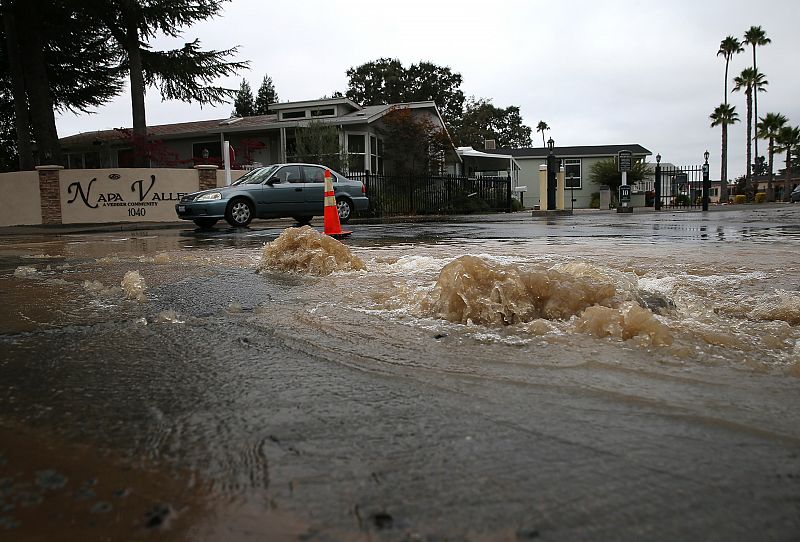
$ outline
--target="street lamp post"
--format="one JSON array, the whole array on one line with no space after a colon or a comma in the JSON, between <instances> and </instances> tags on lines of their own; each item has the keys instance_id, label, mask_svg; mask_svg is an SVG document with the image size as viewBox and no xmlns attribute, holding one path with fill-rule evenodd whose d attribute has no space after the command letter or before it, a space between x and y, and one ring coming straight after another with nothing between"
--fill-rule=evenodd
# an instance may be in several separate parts
<instances>
[{"instance_id":1,"label":"street lamp post","mask_svg":"<svg viewBox=\"0 0 800 542\"><path fill-rule=\"evenodd\" d=\"M703 174L702 197L702 211L708 211L709 206L710 184L709 169L709 165L708 160L710 155L707 149L704 154Z\"/></svg>"},{"instance_id":2,"label":"street lamp post","mask_svg":"<svg viewBox=\"0 0 800 542\"><path fill-rule=\"evenodd\" d=\"M660 163L661 159L661 155L657 153L656 158L655 176L654 191L654 209L657 211L661 210L662 183L661 178L661 168Z\"/></svg>"},{"instance_id":3,"label":"street lamp post","mask_svg":"<svg viewBox=\"0 0 800 542\"><path fill-rule=\"evenodd\" d=\"M547 210L556 210L557 172L557 159L554 153L554 141L551 136L547 143L548 148L547 165Z\"/></svg>"}]
</instances>

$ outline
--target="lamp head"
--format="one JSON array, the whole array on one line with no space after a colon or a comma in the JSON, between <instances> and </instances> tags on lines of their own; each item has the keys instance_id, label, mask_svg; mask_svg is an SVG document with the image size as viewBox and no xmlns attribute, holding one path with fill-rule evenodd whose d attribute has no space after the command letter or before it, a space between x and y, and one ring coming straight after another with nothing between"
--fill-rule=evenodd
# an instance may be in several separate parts
<instances>
[{"instance_id":1,"label":"lamp head","mask_svg":"<svg viewBox=\"0 0 800 542\"><path fill-rule=\"evenodd\" d=\"M547 144L548 148L550 153L552 153L554 148L554 141L551 136L551 138L548 139Z\"/></svg>"},{"instance_id":2,"label":"lamp head","mask_svg":"<svg viewBox=\"0 0 800 542\"><path fill-rule=\"evenodd\" d=\"M704 158L706 163L707 163L709 158L710 154L708 150L707 149L704 153Z\"/></svg>"},{"instance_id":3,"label":"lamp head","mask_svg":"<svg viewBox=\"0 0 800 542\"><path fill-rule=\"evenodd\" d=\"M661 155L659 154L656 155L656 160L657 164L660 164L661 159Z\"/></svg>"}]
</instances>

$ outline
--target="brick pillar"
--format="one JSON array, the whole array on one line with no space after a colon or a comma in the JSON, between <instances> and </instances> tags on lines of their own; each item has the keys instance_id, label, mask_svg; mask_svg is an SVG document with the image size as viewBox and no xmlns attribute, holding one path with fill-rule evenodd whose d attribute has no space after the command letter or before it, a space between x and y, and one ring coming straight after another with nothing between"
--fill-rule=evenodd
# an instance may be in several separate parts
<instances>
[{"instance_id":1,"label":"brick pillar","mask_svg":"<svg viewBox=\"0 0 800 542\"><path fill-rule=\"evenodd\" d=\"M199 190L205 190L215 188L217 187L217 172L218 166L214 165L198 165L194 167L198 171L199 185Z\"/></svg>"},{"instance_id":2,"label":"brick pillar","mask_svg":"<svg viewBox=\"0 0 800 542\"><path fill-rule=\"evenodd\" d=\"M43 165L35 167L39 175L40 200L42 219L42 224L62 224L61 196L60 191L60 171L64 166L52 165Z\"/></svg>"}]
</instances>

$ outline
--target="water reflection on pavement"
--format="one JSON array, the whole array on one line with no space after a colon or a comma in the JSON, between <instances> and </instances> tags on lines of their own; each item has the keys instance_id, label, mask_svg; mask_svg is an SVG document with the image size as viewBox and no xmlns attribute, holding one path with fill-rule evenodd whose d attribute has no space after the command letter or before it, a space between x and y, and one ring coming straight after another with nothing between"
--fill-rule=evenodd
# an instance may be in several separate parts
<instances>
[{"instance_id":1,"label":"water reflection on pavement","mask_svg":"<svg viewBox=\"0 0 800 542\"><path fill-rule=\"evenodd\" d=\"M178 540L606 539L635 540L790 538L800 531L797 503L800 495L800 283L800 209L786 205L763 210L625 215L599 213L540 219L525 215L466 218L444 223L357 225L346 247L365 267L345 266L316 241L291 239L265 256L263 247L284 233L286 224L263 222L245 230L180 228L127 231L9 232L0 248L0 349L0 530L20 540L160 537Z\"/></svg>"}]
</instances>

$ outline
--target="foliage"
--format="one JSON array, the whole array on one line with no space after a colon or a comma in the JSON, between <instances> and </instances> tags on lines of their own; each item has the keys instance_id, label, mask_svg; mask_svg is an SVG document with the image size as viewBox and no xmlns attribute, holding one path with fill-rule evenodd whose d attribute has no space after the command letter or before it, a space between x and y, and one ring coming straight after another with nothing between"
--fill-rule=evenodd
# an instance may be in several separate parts
<instances>
[{"instance_id":1,"label":"foliage","mask_svg":"<svg viewBox=\"0 0 800 542\"><path fill-rule=\"evenodd\" d=\"M590 208L599 209L600 207L600 193L598 192L592 192L590 196L590 201L589 206Z\"/></svg>"},{"instance_id":2,"label":"foliage","mask_svg":"<svg viewBox=\"0 0 800 542\"><path fill-rule=\"evenodd\" d=\"M536 131L541 132L542 136L543 147L546 147L545 136L545 131L550 129L549 125L544 121L540 120L537 125L536 127Z\"/></svg>"},{"instance_id":3,"label":"foliage","mask_svg":"<svg viewBox=\"0 0 800 542\"><path fill-rule=\"evenodd\" d=\"M323 165L338 170L346 170L347 161L344 151L340 146L338 129L334 126L317 120L313 120L295 131L295 150L291 160L296 161Z\"/></svg>"},{"instance_id":4,"label":"foliage","mask_svg":"<svg viewBox=\"0 0 800 542\"><path fill-rule=\"evenodd\" d=\"M724 124L727 125L739 122L739 118L734 106L727 104L721 104L715 108L715 109L709 117L712 122L711 127L720 126Z\"/></svg>"},{"instance_id":5,"label":"foliage","mask_svg":"<svg viewBox=\"0 0 800 542\"><path fill-rule=\"evenodd\" d=\"M748 201L746 195L742 194L737 194L734 198L734 203L737 204L744 204Z\"/></svg>"},{"instance_id":6,"label":"foliage","mask_svg":"<svg viewBox=\"0 0 800 542\"><path fill-rule=\"evenodd\" d=\"M391 165L391 170L399 174L409 174L434 173L438 172L443 164L446 149L451 145L447 132L432 122L428 117L416 116L410 108L399 106L395 106L383 118L383 125L377 129L384 139L384 161Z\"/></svg>"},{"instance_id":7,"label":"foliage","mask_svg":"<svg viewBox=\"0 0 800 542\"><path fill-rule=\"evenodd\" d=\"M755 203L763 203L765 202L767 198L767 194L763 192L759 192L755 194Z\"/></svg>"},{"instance_id":8,"label":"foliage","mask_svg":"<svg viewBox=\"0 0 800 542\"><path fill-rule=\"evenodd\" d=\"M751 169L754 176L766 176L769 172L767 160L763 155L759 155L753 164L751 164Z\"/></svg>"},{"instance_id":9,"label":"foliage","mask_svg":"<svg viewBox=\"0 0 800 542\"><path fill-rule=\"evenodd\" d=\"M255 104L251 88L248 82L243 79L239 89L234 100L234 109L230 116L235 117L247 117L255 115Z\"/></svg>"},{"instance_id":10,"label":"foliage","mask_svg":"<svg viewBox=\"0 0 800 542\"><path fill-rule=\"evenodd\" d=\"M279 99L272 80L270 76L265 75L260 86L255 100L254 109L255 115L265 115L270 114L269 105L273 103L277 103Z\"/></svg>"},{"instance_id":11,"label":"foliage","mask_svg":"<svg viewBox=\"0 0 800 542\"><path fill-rule=\"evenodd\" d=\"M618 170L617 160L613 158L597 161L591 168L589 177L592 182L599 185L606 185L610 187L612 195L617 193L621 182L621 174ZM637 161L632 164L631 171L627 173L627 181L629 185L643 180L650 171L650 165L642 161Z\"/></svg>"},{"instance_id":12,"label":"foliage","mask_svg":"<svg viewBox=\"0 0 800 542\"><path fill-rule=\"evenodd\" d=\"M457 122L454 131L454 136L459 146L471 146L476 149L483 149L485 139L495 139L498 147L510 148L527 147L531 146L531 128L522 124L519 107L511 106L504 109L494 106L490 100L473 98L467 101L463 115Z\"/></svg>"},{"instance_id":13,"label":"foliage","mask_svg":"<svg viewBox=\"0 0 800 542\"><path fill-rule=\"evenodd\" d=\"M721 41L717 56L723 56L725 59L724 93L724 104L727 105L727 96L728 72L730 60L732 59L733 55L744 52L742 45L736 37L732 36L728 36Z\"/></svg>"},{"instance_id":14,"label":"foliage","mask_svg":"<svg viewBox=\"0 0 800 542\"><path fill-rule=\"evenodd\" d=\"M15 171L18 167L19 162L17 151L16 132L14 124L14 114L13 100L11 99L7 90L0 87L0 172ZM0 86L2 82L0 79Z\"/></svg>"},{"instance_id":15,"label":"foliage","mask_svg":"<svg viewBox=\"0 0 800 542\"><path fill-rule=\"evenodd\" d=\"M462 76L448 68L428 62L421 62L406 69L398 59L381 58L347 70L346 74L349 80L346 97L360 104L371 105L424 101L429 100L435 102L446 122L451 123L461 116L465 98L460 88Z\"/></svg>"}]
</instances>

